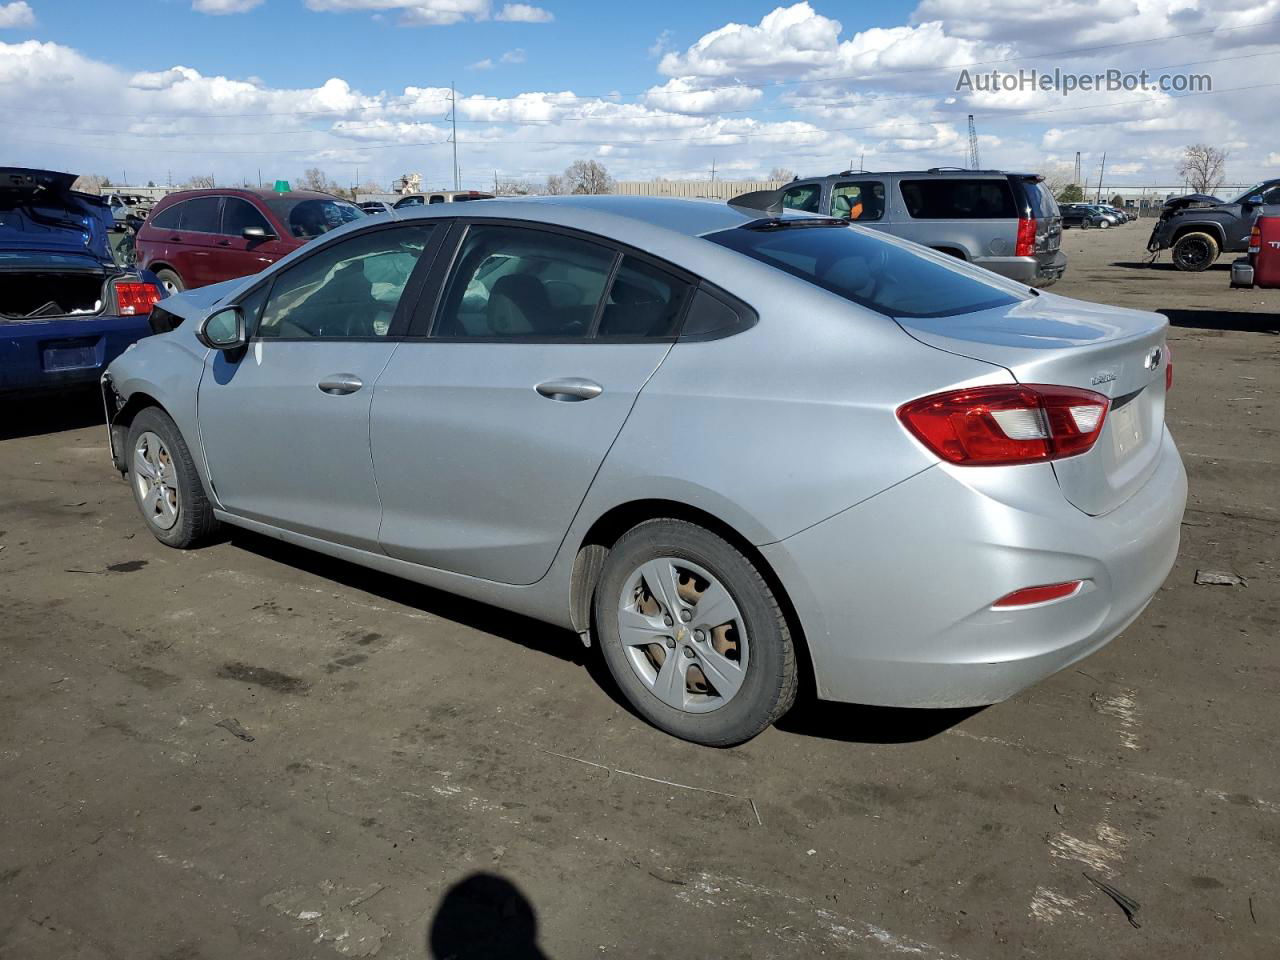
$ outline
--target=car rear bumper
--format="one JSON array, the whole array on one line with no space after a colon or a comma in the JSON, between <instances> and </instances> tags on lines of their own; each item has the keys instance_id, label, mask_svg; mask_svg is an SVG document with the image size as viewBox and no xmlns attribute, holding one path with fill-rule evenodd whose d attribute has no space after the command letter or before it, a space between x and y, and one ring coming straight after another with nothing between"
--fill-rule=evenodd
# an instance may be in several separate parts
<instances>
[{"instance_id":1,"label":"car rear bumper","mask_svg":"<svg viewBox=\"0 0 1280 960\"><path fill-rule=\"evenodd\" d=\"M0 323L0 393L20 393L71 389L96 385L107 366L131 344L152 332L146 315L136 316L103 316Z\"/></svg>"},{"instance_id":2,"label":"car rear bumper","mask_svg":"<svg viewBox=\"0 0 1280 960\"><path fill-rule=\"evenodd\" d=\"M1008 278L1028 285L1041 287L1048 286L1060 279L1065 272L1068 260L1066 254L1059 249L1051 254L1043 254L1036 257L995 257L979 258L974 261L976 264Z\"/></svg>"},{"instance_id":3,"label":"car rear bumper","mask_svg":"<svg viewBox=\"0 0 1280 960\"><path fill-rule=\"evenodd\" d=\"M782 541L760 548L781 579L798 616L814 663L818 693L824 699L903 707L957 707L996 703L1084 657L1109 642L1140 614L1164 581L1176 558L1186 494L1186 475L1174 443L1166 431L1157 468L1145 485L1120 507L1105 516L1089 517L1066 502L1049 465L1003 468L933 467L838 515ZM991 604L1017 589L1084 579L1076 595L1036 606L995 611Z\"/></svg>"}]
</instances>

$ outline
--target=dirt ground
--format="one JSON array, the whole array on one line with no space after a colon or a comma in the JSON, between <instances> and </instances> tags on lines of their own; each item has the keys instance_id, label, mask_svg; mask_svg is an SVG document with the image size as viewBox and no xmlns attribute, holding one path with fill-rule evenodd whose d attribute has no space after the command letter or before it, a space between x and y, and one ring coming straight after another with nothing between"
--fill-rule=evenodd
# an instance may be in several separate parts
<instances>
[{"instance_id":1,"label":"dirt ground","mask_svg":"<svg viewBox=\"0 0 1280 960\"><path fill-rule=\"evenodd\" d=\"M918 712L805 703L778 727L739 749L714 751L674 741L635 719L573 635L240 532L207 549L181 554L153 541L110 463L93 403L7 407L0 473L0 957L16 960L189 960L221 958L671 957L1256 958L1280 956L1280 659L1277 479L1280 293L1229 291L1226 266L1195 276L1141 265L1147 225L1066 234L1071 267L1056 292L1168 313L1176 368L1169 419L1192 479L1179 563L1145 615L1106 649L1008 702L980 711ZM1196 586L1196 570L1236 573L1248 586ZM1140 904L1134 924L1088 874Z\"/></svg>"}]
</instances>

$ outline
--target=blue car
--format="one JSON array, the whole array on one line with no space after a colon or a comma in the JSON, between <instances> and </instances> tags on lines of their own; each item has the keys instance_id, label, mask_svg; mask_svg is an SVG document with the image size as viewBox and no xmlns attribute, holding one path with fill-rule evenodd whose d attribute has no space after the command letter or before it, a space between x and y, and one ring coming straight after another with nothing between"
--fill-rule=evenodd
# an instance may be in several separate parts
<instances>
[{"instance_id":1,"label":"blue car","mask_svg":"<svg viewBox=\"0 0 1280 960\"><path fill-rule=\"evenodd\" d=\"M0 167L0 394L54 391L95 385L109 363L135 341L152 333L152 308L166 293L153 273L117 266L108 240L113 216L101 198L72 190L75 174L33 169Z\"/></svg>"}]
</instances>

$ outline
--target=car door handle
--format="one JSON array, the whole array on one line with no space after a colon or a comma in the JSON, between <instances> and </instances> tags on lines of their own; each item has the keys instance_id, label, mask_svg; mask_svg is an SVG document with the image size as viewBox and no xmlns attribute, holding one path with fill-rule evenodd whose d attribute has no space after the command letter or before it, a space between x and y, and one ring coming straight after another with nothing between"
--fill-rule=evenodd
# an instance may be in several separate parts
<instances>
[{"instance_id":1,"label":"car door handle","mask_svg":"<svg viewBox=\"0 0 1280 960\"><path fill-rule=\"evenodd\" d=\"M181 236L172 236L169 238L169 242L174 243L179 243L183 242Z\"/></svg>"},{"instance_id":2,"label":"car door handle","mask_svg":"<svg viewBox=\"0 0 1280 960\"><path fill-rule=\"evenodd\" d=\"M364 385L362 380L353 374L338 373L328 376L318 382L318 388L324 393L335 396L351 394L361 389Z\"/></svg>"},{"instance_id":3,"label":"car door handle","mask_svg":"<svg viewBox=\"0 0 1280 960\"><path fill-rule=\"evenodd\" d=\"M601 394L603 388L596 382L582 378L571 377L551 380L536 385L535 389L541 395L549 399L566 402L577 402L591 399Z\"/></svg>"}]
</instances>

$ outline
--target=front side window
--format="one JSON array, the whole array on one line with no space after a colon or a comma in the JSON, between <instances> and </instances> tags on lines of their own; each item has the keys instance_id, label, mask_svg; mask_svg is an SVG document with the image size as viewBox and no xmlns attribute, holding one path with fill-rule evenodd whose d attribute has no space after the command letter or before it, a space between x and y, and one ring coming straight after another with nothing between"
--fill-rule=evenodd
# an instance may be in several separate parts
<instances>
[{"instance_id":1,"label":"front side window","mask_svg":"<svg viewBox=\"0 0 1280 960\"><path fill-rule=\"evenodd\" d=\"M901 181L900 190L909 215L915 219L1018 219L1019 215L1008 180L1003 178L971 179L942 177L935 179Z\"/></svg>"},{"instance_id":2,"label":"front side window","mask_svg":"<svg viewBox=\"0 0 1280 960\"><path fill-rule=\"evenodd\" d=\"M833 188L831 203L831 215L853 221L867 222L881 219L885 211L885 192L883 183L879 181L850 181L837 183Z\"/></svg>"},{"instance_id":3,"label":"front side window","mask_svg":"<svg viewBox=\"0 0 1280 960\"><path fill-rule=\"evenodd\" d=\"M821 194L821 184L805 184L788 188L783 194L782 203L784 208L807 212L818 213Z\"/></svg>"},{"instance_id":4,"label":"front side window","mask_svg":"<svg viewBox=\"0 0 1280 960\"><path fill-rule=\"evenodd\" d=\"M616 256L612 250L586 240L534 229L496 225L476 225L469 228L449 280L434 331L436 337L475 339L546 338L564 339L585 338L589 334Z\"/></svg>"},{"instance_id":5,"label":"front side window","mask_svg":"<svg viewBox=\"0 0 1280 960\"><path fill-rule=\"evenodd\" d=\"M348 223L361 219L365 215L354 204L332 197L315 197L299 199L285 194L268 197L265 202L286 227L291 235L298 238L312 238Z\"/></svg>"},{"instance_id":6,"label":"front side window","mask_svg":"<svg viewBox=\"0 0 1280 960\"><path fill-rule=\"evenodd\" d=\"M363 338L385 337L410 276L429 240L432 224L413 224L386 230L373 230L343 239L281 272L275 279L255 334L260 339Z\"/></svg>"},{"instance_id":7,"label":"front side window","mask_svg":"<svg viewBox=\"0 0 1280 960\"><path fill-rule=\"evenodd\" d=\"M425 199L421 196L409 196L400 200L395 203L395 208L401 208L418 205L422 205Z\"/></svg>"},{"instance_id":8,"label":"front side window","mask_svg":"<svg viewBox=\"0 0 1280 960\"><path fill-rule=\"evenodd\" d=\"M240 237L245 229L252 227L262 229L266 235L276 233L261 212L245 199L234 197L227 197L224 201L221 232L226 235Z\"/></svg>"},{"instance_id":9,"label":"front side window","mask_svg":"<svg viewBox=\"0 0 1280 960\"><path fill-rule=\"evenodd\" d=\"M219 229L219 207L221 198L214 196L207 196L194 198L185 202L181 227L183 231L215 234Z\"/></svg>"},{"instance_id":10,"label":"front side window","mask_svg":"<svg viewBox=\"0 0 1280 960\"><path fill-rule=\"evenodd\" d=\"M1280 186L1273 186L1263 194L1263 202L1268 205L1275 204L1280 204Z\"/></svg>"},{"instance_id":11,"label":"front side window","mask_svg":"<svg viewBox=\"0 0 1280 960\"><path fill-rule=\"evenodd\" d=\"M1010 305L1027 297L1011 293L1007 287L990 282L911 250L870 231L856 231L844 226L806 226L802 220L791 227L771 230L735 228L708 235L708 239L887 316L909 318L945 316Z\"/></svg>"}]
</instances>

